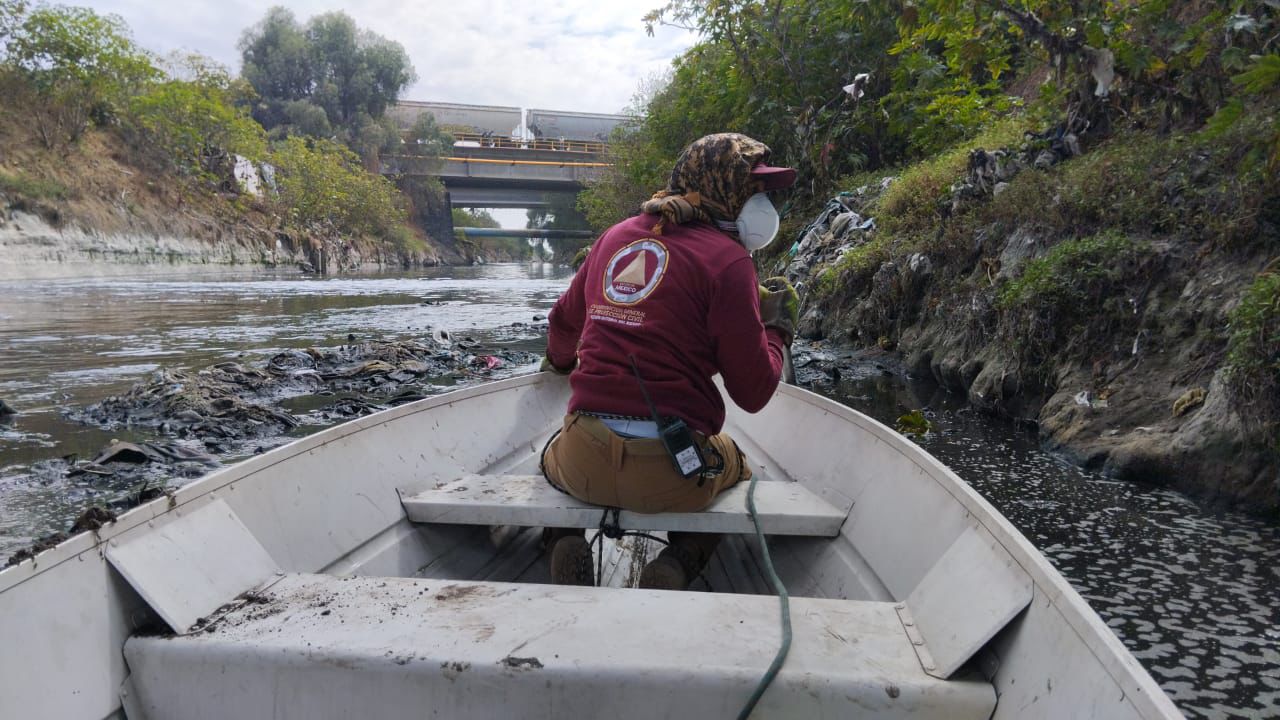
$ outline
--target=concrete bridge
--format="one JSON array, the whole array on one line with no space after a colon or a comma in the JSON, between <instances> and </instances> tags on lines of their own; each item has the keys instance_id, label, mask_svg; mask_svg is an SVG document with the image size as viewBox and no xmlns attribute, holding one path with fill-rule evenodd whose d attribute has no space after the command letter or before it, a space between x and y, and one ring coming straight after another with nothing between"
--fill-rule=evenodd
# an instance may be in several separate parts
<instances>
[{"instance_id":1,"label":"concrete bridge","mask_svg":"<svg viewBox=\"0 0 1280 720\"><path fill-rule=\"evenodd\" d=\"M452 207L517 208L545 207L557 199L573 195L607 167L607 139L613 128L626 121L626 116L539 110L524 111L519 108L402 101L387 112L406 131L412 127L422 113L432 113L437 123L456 138L450 154L443 158L427 158L409 155L383 155L380 169L385 175L438 176L447 189Z\"/></svg>"}]
</instances>

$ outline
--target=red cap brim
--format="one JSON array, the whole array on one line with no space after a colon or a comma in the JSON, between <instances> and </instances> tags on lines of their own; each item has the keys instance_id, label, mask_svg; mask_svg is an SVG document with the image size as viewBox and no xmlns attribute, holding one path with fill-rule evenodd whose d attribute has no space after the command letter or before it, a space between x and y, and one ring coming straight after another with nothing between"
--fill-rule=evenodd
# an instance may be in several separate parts
<instances>
[{"instance_id":1,"label":"red cap brim","mask_svg":"<svg viewBox=\"0 0 1280 720\"><path fill-rule=\"evenodd\" d=\"M762 182L764 191L769 191L783 189L792 186L797 178L795 169L757 164L751 169L751 175Z\"/></svg>"}]
</instances>

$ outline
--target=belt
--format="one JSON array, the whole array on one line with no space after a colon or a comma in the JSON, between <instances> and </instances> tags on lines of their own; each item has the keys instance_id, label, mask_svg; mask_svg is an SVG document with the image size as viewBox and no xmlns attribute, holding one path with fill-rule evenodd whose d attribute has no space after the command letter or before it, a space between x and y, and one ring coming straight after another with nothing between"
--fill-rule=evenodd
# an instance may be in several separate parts
<instances>
[{"instance_id":1,"label":"belt","mask_svg":"<svg viewBox=\"0 0 1280 720\"><path fill-rule=\"evenodd\" d=\"M606 442L609 434L618 435L609 425L608 421L612 420L627 421L644 421L653 422L652 418L647 418L607 413L600 413L588 411L574 411L574 415L591 418L600 422L596 424L588 424L584 427L589 430L599 428L598 432L589 433ZM700 446L705 446L708 436L698 430L691 430L694 436ZM643 441L658 440L657 436L650 438L645 437L633 438L617 435L625 440L639 440ZM662 448L660 442L657 447ZM672 418L666 418L669 422Z\"/></svg>"},{"instance_id":2,"label":"belt","mask_svg":"<svg viewBox=\"0 0 1280 720\"><path fill-rule=\"evenodd\" d=\"M659 426L654 420L639 420L603 418L600 420L615 433L625 438L632 439L654 439L659 437Z\"/></svg>"},{"instance_id":3,"label":"belt","mask_svg":"<svg viewBox=\"0 0 1280 720\"><path fill-rule=\"evenodd\" d=\"M577 414L587 416L608 420L637 421L648 421L652 422L652 417L632 416L612 413L608 413L585 411L577 411Z\"/></svg>"}]
</instances>

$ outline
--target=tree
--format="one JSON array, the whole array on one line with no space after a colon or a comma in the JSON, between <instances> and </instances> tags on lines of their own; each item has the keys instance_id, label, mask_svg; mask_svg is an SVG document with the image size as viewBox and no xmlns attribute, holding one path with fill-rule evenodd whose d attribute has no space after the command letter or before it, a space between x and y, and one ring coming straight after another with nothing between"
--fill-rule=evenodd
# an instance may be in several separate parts
<instances>
[{"instance_id":1,"label":"tree","mask_svg":"<svg viewBox=\"0 0 1280 720\"><path fill-rule=\"evenodd\" d=\"M106 121L124 104L131 93L159 74L147 54L135 45L124 22L118 16L102 16L86 8L64 7L39 7L18 20L19 5L9 5L4 23L8 26L4 62L36 95L31 111L41 142L49 148L78 140L94 115Z\"/></svg>"},{"instance_id":2,"label":"tree","mask_svg":"<svg viewBox=\"0 0 1280 720\"><path fill-rule=\"evenodd\" d=\"M1052 68L1057 99L1070 104L1066 111L1096 118L1114 88L1162 114L1164 122L1200 124L1232 95L1232 76L1246 69L1247 64L1274 41L1280 7L1270 0L1240 0L1230 3L1175 3L1170 0L1126 2L1119 0L1085 0L1065 4L1048 0L981 0L959 7L951 0L923 0L903 13L900 24L902 38L894 52L924 54L940 59L958 89L978 87L984 80L995 81L1023 59Z\"/></svg>"},{"instance_id":3,"label":"tree","mask_svg":"<svg viewBox=\"0 0 1280 720\"><path fill-rule=\"evenodd\" d=\"M477 208L453 208L451 211L454 227L501 228L500 224L488 210Z\"/></svg>"},{"instance_id":4,"label":"tree","mask_svg":"<svg viewBox=\"0 0 1280 720\"><path fill-rule=\"evenodd\" d=\"M433 114L426 112L419 114L413 126L405 137L405 154L426 157L438 158L448 155L452 150L454 140L453 136L439 127Z\"/></svg>"},{"instance_id":5,"label":"tree","mask_svg":"<svg viewBox=\"0 0 1280 720\"><path fill-rule=\"evenodd\" d=\"M0 0L0 50L2 50L10 37L19 26L27 10L27 3L23 0ZM5 54L1 51L0 58Z\"/></svg>"},{"instance_id":6,"label":"tree","mask_svg":"<svg viewBox=\"0 0 1280 720\"><path fill-rule=\"evenodd\" d=\"M649 27L664 22L696 29L704 39L678 59L672 83L650 107L648 122L654 138L673 159L681 146L709 132L737 131L751 135L771 146L777 160L796 166L805 182L802 193L814 194L834 177L886 163L903 145L888 132L895 119L887 117L875 101L887 94L892 60L886 51L897 39L896 23L903 5L895 0L866 0L854 3L843 0L726 0L713 2L673 0L644 18ZM863 100L853 98L841 89L863 73L870 75Z\"/></svg>"},{"instance_id":7,"label":"tree","mask_svg":"<svg viewBox=\"0 0 1280 720\"><path fill-rule=\"evenodd\" d=\"M170 166L185 172L202 172L207 157L235 154L257 161L265 159L267 150L265 134L261 126L250 117L243 101L253 92L244 86L244 81L231 76L224 67L203 56L190 55L168 58L170 79L152 84L130 99L126 127L133 136L135 146L163 166Z\"/></svg>"},{"instance_id":8,"label":"tree","mask_svg":"<svg viewBox=\"0 0 1280 720\"><path fill-rule=\"evenodd\" d=\"M312 226L327 232L357 235L364 234L390 238L400 232L406 220L405 210L398 203L401 196L387 179L366 172L353 152L334 141L294 136L283 141L271 158L278 169L278 183L282 200L287 204L294 219L303 226Z\"/></svg>"},{"instance_id":9,"label":"tree","mask_svg":"<svg viewBox=\"0 0 1280 720\"><path fill-rule=\"evenodd\" d=\"M245 76L263 100L255 110L255 117L277 137L298 133L337 137L366 158L376 157L376 153L398 147L399 131L385 116L386 109L397 100L400 92L417 78L402 45L360 28L345 13L335 12L314 16L303 27L289 10L273 6L259 23L245 31L240 41ZM303 102L321 111L324 115L300 106Z\"/></svg>"},{"instance_id":10,"label":"tree","mask_svg":"<svg viewBox=\"0 0 1280 720\"><path fill-rule=\"evenodd\" d=\"M280 103L309 99L314 89L311 52L304 33L290 10L277 6L269 9L263 20L243 33L239 42L243 63L242 75L254 88L263 99Z\"/></svg>"},{"instance_id":11,"label":"tree","mask_svg":"<svg viewBox=\"0 0 1280 720\"><path fill-rule=\"evenodd\" d=\"M546 196L548 202L547 206L528 209L526 214L527 220L526 228L535 229L576 230L587 230L592 228L584 214L576 207L576 197L572 195L556 194L550 194Z\"/></svg>"},{"instance_id":12,"label":"tree","mask_svg":"<svg viewBox=\"0 0 1280 720\"><path fill-rule=\"evenodd\" d=\"M586 217L576 206L576 195L550 194L547 198L549 204L544 207L527 209L527 228L534 229L567 230L590 230L591 226ZM570 257L580 249L591 243L590 238L548 238L546 243L556 255Z\"/></svg>"}]
</instances>

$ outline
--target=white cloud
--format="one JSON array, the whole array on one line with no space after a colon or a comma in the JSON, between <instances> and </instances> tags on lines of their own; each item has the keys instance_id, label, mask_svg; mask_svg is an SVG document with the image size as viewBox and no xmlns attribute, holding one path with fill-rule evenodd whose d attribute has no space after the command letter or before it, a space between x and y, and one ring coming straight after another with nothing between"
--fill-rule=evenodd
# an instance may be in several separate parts
<instances>
[{"instance_id":1,"label":"white cloud","mask_svg":"<svg viewBox=\"0 0 1280 720\"><path fill-rule=\"evenodd\" d=\"M302 21L321 12L346 11L359 25L404 45L420 79L403 95L409 99L614 113L626 105L641 79L665 69L673 58L695 41L690 33L662 27L652 39L646 35L640 17L662 0L555 0L543 3L519 3L508 0L472 0L468 2L381 0L345 5L319 0L289 0L283 3ZM242 31L263 17L268 5L236 0L198 0L160 4L150 0L93 0L88 3L97 12L118 14L130 25L139 44L160 54L179 49L203 53L238 71L241 58L235 46Z\"/></svg>"}]
</instances>

